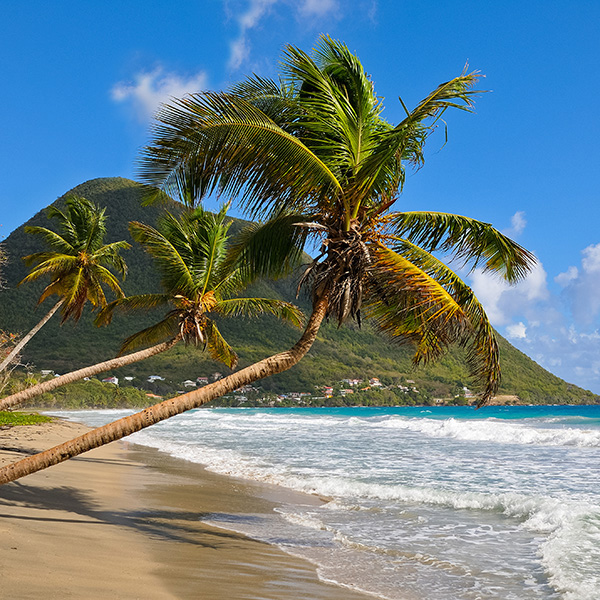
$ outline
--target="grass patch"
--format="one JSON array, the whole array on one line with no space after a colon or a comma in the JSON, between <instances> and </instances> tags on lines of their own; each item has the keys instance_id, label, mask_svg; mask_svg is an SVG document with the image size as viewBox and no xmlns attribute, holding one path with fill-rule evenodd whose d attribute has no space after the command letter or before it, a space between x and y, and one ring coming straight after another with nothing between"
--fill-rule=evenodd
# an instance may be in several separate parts
<instances>
[{"instance_id":1,"label":"grass patch","mask_svg":"<svg viewBox=\"0 0 600 600\"><path fill-rule=\"evenodd\" d=\"M51 417L43 415L18 412L14 412L0 411L0 426L14 426L33 425L52 421Z\"/></svg>"}]
</instances>

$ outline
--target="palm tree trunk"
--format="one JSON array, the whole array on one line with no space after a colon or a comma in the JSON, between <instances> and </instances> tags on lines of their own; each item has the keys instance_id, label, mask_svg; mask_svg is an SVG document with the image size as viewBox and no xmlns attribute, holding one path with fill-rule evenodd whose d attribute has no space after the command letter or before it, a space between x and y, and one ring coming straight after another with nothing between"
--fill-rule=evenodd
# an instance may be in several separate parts
<instances>
[{"instance_id":1,"label":"palm tree trunk","mask_svg":"<svg viewBox=\"0 0 600 600\"><path fill-rule=\"evenodd\" d=\"M46 323L60 307L64 303L64 298L61 298L52 308L40 321L36 326L29 331L15 347L0 365L0 373L6 369L6 368L14 359L18 355L20 351L30 340Z\"/></svg>"},{"instance_id":2,"label":"palm tree trunk","mask_svg":"<svg viewBox=\"0 0 600 600\"><path fill-rule=\"evenodd\" d=\"M295 365L308 352L314 341L327 310L328 302L326 297L317 301L302 337L291 349L269 357L202 388L162 402L137 413L93 430L81 436L40 453L23 459L0 469L0 485L9 482L59 463L95 448L127 436L149 426L191 409L197 408L208 402L234 390L263 378L285 371Z\"/></svg>"},{"instance_id":3,"label":"palm tree trunk","mask_svg":"<svg viewBox=\"0 0 600 600\"><path fill-rule=\"evenodd\" d=\"M37 396L62 386L97 374L108 370L122 367L145 359L168 350L176 344L182 338L179 335L171 340L140 351L90 366L56 377L1 399L0 400L0 411L6 410L18 404Z\"/></svg>"}]
</instances>

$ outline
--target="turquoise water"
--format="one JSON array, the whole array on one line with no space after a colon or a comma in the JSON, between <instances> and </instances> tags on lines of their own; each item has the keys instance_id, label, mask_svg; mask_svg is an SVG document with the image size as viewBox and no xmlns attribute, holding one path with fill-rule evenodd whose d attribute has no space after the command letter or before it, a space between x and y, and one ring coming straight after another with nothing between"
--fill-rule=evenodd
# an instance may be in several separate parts
<instances>
[{"instance_id":1,"label":"turquoise water","mask_svg":"<svg viewBox=\"0 0 600 600\"><path fill-rule=\"evenodd\" d=\"M321 578L394 600L417 598L437 600L540 599L597 600L600 594L600 406L527 406L523 407L489 407L477 411L467 407L423 407L311 409L202 409L182 415L132 436L131 441L155 447L174 456L206 465L215 472L267 482L327 498L322 506L296 504L282 505L272 516L212 514L207 521L281 546L287 551L316 563ZM127 411L86 411L62 415L94 425L113 420Z\"/></svg>"}]
</instances>

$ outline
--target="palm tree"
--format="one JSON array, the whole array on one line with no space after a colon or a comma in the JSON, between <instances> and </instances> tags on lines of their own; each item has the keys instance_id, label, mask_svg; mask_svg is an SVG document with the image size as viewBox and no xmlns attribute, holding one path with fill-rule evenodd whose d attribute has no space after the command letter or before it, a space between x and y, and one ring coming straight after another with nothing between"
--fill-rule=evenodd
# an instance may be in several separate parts
<instances>
[{"instance_id":1,"label":"palm tree","mask_svg":"<svg viewBox=\"0 0 600 600\"><path fill-rule=\"evenodd\" d=\"M42 292L38 304L55 294L59 297L58 301L31 331L22 338L0 365L0 373L12 362L25 345L62 306L62 323L71 318L77 323L88 300L94 308L104 308L108 303L102 286L108 287L117 297L124 295L115 276L109 268L113 269L124 278L127 266L118 252L131 246L123 241L105 244L106 222L105 208L101 208L84 198L72 196L65 200L66 208L64 212L53 205L47 209L47 217L57 219L60 233L43 227L26 226L25 231L42 239L49 249L24 257L25 262L34 267L19 285L48 276L52 279Z\"/></svg>"},{"instance_id":2,"label":"palm tree","mask_svg":"<svg viewBox=\"0 0 600 600\"><path fill-rule=\"evenodd\" d=\"M237 254L250 274L269 275L280 271L310 238L321 240L321 251L307 270L302 282L312 293L313 309L302 337L293 348L265 359L208 386L164 402L0 470L0 482L17 478L131 433L186 410L197 407L240 386L287 369L297 363L311 347L323 319L330 314L341 324L349 318L371 317L382 331L395 339L416 343L415 363L436 359L452 342L466 346L470 369L481 385L480 404L487 402L498 389L500 374L497 342L486 314L470 288L438 256L450 255L473 268L479 265L513 283L526 275L535 261L532 255L488 224L449 213L392 211L405 180L405 165L421 166L425 142L448 108L470 111L478 73L465 73L437 87L411 111L402 104L407 116L395 126L381 117L383 107L358 58L342 44L324 36L311 56L296 48L286 48L281 81L277 82L254 76L223 93L206 92L174 101L159 112L152 142L142 155L141 170L145 182L195 203L212 193L235 196L250 217L268 220L249 231Z\"/></svg>"},{"instance_id":3,"label":"palm tree","mask_svg":"<svg viewBox=\"0 0 600 600\"><path fill-rule=\"evenodd\" d=\"M96 325L109 325L115 312L146 311L162 307L168 309L165 317L155 324L128 337L122 344L118 357L43 382L0 400L0 410L5 410L46 392L107 370L119 368L164 352L182 340L187 344L206 347L213 359L225 363L230 369L236 366L238 357L223 337L211 316L230 317L243 316L250 317L268 313L301 328L303 316L299 309L287 302L269 298L234 297L248 285L241 268L228 258L227 249L228 231L232 222L226 220L226 206L217 214L206 212L200 208L177 217L167 211L159 225L159 230L136 221L130 224L131 235L150 254L161 277L163 293L138 295L119 298L101 310L96 319ZM148 348L127 354L122 354L150 344Z\"/></svg>"}]
</instances>

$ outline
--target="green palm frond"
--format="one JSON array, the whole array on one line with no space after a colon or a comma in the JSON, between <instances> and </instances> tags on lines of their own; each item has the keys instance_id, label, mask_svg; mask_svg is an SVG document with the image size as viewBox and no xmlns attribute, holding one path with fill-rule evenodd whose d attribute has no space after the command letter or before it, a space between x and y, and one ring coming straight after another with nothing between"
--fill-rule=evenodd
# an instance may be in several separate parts
<instances>
[{"instance_id":1,"label":"green palm frond","mask_svg":"<svg viewBox=\"0 0 600 600\"><path fill-rule=\"evenodd\" d=\"M115 275L106 268L100 265L96 265L88 270L88 276L95 287L101 291L103 285L105 285L111 289L115 296L120 297L124 297L124 293L120 287L119 282ZM99 304L92 302L94 307L100 306L104 306L103 302Z\"/></svg>"},{"instance_id":2,"label":"green palm frond","mask_svg":"<svg viewBox=\"0 0 600 600\"><path fill-rule=\"evenodd\" d=\"M497 340L493 329L483 307L476 297L471 288L446 265L433 255L407 240L398 240L394 249L433 278L448 291L460 307L469 324L456 341L467 349L467 361L471 374L479 383L483 383L483 389L479 404L484 404L496 393L500 382L500 367Z\"/></svg>"},{"instance_id":3,"label":"green palm frond","mask_svg":"<svg viewBox=\"0 0 600 600\"><path fill-rule=\"evenodd\" d=\"M373 263L369 271L369 278L366 292L368 298L365 310L367 316L375 319L380 329L398 341L411 341L416 344L417 350L413 359L416 364L439 358L450 344L458 340L468 325L468 321L462 308L445 287L424 270L403 256L383 246L372 248Z\"/></svg>"},{"instance_id":4,"label":"green palm frond","mask_svg":"<svg viewBox=\"0 0 600 600\"><path fill-rule=\"evenodd\" d=\"M35 254L25 257L25 260L31 264L41 260L23 280L19 284L27 283L38 279L43 276L58 277L79 268L76 256L72 256L61 254L57 254L45 252Z\"/></svg>"},{"instance_id":5,"label":"green palm frond","mask_svg":"<svg viewBox=\"0 0 600 600\"><path fill-rule=\"evenodd\" d=\"M232 222L231 220L226 221L227 204L216 214L205 212L202 208L196 209L190 216L190 224L194 229L194 236L197 246L194 250L194 268L195 274L201 286L201 294L203 295L210 290L214 290L220 281L220 272L226 256L226 246L228 238L228 232Z\"/></svg>"},{"instance_id":6,"label":"green palm frond","mask_svg":"<svg viewBox=\"0 0 600 600\"><path fill-rule=\"evenodd\" d=\"M151 310L158 307L168 305L172 300L170 296L166 294L144 294L120 298L110 303L99 312L95 319L95 325L100 326L104 326L110 324L114 315L115 310L126 313Z\"/></svg>"},{"instance_id":7,"label":"green palm frond","mask_svg":"<svg viewBox=\"0 0 600 600\"><path fill-rule=\"evenodd\" d=\"M205 331L207 339L207 346L210 354L213 359L222 362L232 369L234 369L238 361L238 356L222 336L214 322L209 319L206 324Z\"/></svg>"},{"instance_id":8,"label":"green palm frond","mask_svg":"<svg viewBox=\"0 0 600 600\"><path fill-rule=\"evenodd\" d=\"M63 253L67 254L74 253L75 249L65 238L56 232L46 228L37 226L26 226L24 229L25 233L37 236L50 248L55 252ZM24 260L28 260L30 258L25 256ZM29 256L36 256L38 253Z\"/></svg>"},{"instance_id":9,"label":"green palm frond","mask_svg":"<svg viewBox=\"0 0 600 600\"><path fill-rule=\"evenodd\" d=\"M247 79L232 86L229 90L229 94L243 99L257 108L274 122L281 127L285 127L290 123L295 122L299 116L297 104L294 100L294 92L292 86L286 86L283 82L279 83L253 74Z\"/></svg>"},{"instance_id":10,"label":"green palm frond","mask_svg":"<svg viewBox=\"0 0 600 600\"><path fill-rule=\"evenodd\" d=\"M299 121L307 126L301 137L321 158L326 157L328 164L336 165L339 170L336 176L343 179L354 176L354 170L369 149L371 132L374 124L380 121L381 105L373 90L373 85L356 56L351 53L345 45L328 37L322 37L311 57L297 48L288 46L284 53L283 71L292 85L296 86L307 116Z\"/></svg>"},{"instance_id":11,"label":"green palm frond","mask_svg":"<svg viewBox=\"0 0 600 600\"><path fill-rule=\"evenodd\" d=\"M472 111L473 105L471 97L481 91L471 89L477 82L479 74L475 72L469 74L465 73L439 86L424 99L411 111L405 108L407 117L395 127L385 127L375 134L373 140L373 148L369 156L365 158L361 166L359 179L363 190L372 190L389 197L394 196L398 185L403 185L404 173L401 164L403 160L419 167L424 161L424 148L427 138L434 129L436 123L444 112L449 108Z\"/></svg>"},{"instance_id":12,"label":"green palm frond","mask_svg":"<svg viewBox=\"0 0 600 600\"><path fill-rule=\"evenodd\" d=\"M63 297L62 312L62 321L71 318L76 321L81 317L85 304L89 301L95 308L104 306L108 303L102 286L108 287L116 296L124 296L118 281L109 268L124 276L126 272L126 265L119 252L131 246L123 241L104 245L106 211L84 198L72 196L65 200L65 211L51 205L47 211L48 217L57 220L60 233L41 227L27 227L26 232L37 236L50 248L24 257L25 262L32 267L30 272L19 284L31 282L45 276L51 277L51 281L43 291L38 302L42 302L51 295L56 294Z\"/></svg>"},{"instance_id":13,"label":"green palm frond","mask_svg":"<svg viewBox=\"0 0 600 600\"><path fill-rule=\"evenodd\" d=\"M123 354L134 350L144 346L151 346L176 337L179 333L177 316L173 314L168 314L164 319L159 322L132 335L125 339L119 351L119 356Z\"/></svg>"},{"instance_id":14,"label":"green palm frond","mask_svg":"<svg viewBox=\"0 0 600 600\"><path fill-rule=\"evenodd\" d=\"M309 227L306 222L311 220L304 215L280 214L264 223L253 223L244 228L229 247L226 265L227 269L236 268L240 270L242 279L245 285L260 277L275 278L287 275L300 265L303 257L303 249L310 231Z\"/></svg>"},{"instance_id":15,"label":"green palm frond","mask_svg":"<svg viewBox=\"0 0 600 600\"><path fill-rule=\"evenodd\" d=\"M185 200L192 194L194 203L214 192L238 197L253 215L258 216L305 199L321 195L323 189L334 190L339 189L339 184L330 169L297 138L284 130L264 113L247 101L232 94L207 92L186 97L162 108L156 118L158 123L153 132L154 143L145 149L141 159L140 173L143 180Z\"/></svg>"},{"instance_id":16,"label":"green palm frond","mask_svg":"<svg viewBox=\"0 0 600 600\"><path fill-rule=\"evenodd\" d=\"M270 314L288 322L297 327L302 327L304 320L304 316L300 309L291 303L275 299L261 298L249 298L241 297L222 300L216 305L215 312L223 316L232 317L242 316L249 317L254 317L265 314Z\"/></svg>"},{"instance_id":17,"label":"green palm frond","mask_svg":"<svg viewBox=\"0 0 600 600\"><path fill-rule=\"evenodd\" d=\"M145 250L151 255L160 274L163 287L174 293L194 295L197 290L197 282L189 266L174 245L161 233L152 227L138 222L131 222L129 228L134 240L143 245Z\"/></svg>"},{"instance_id":18,"label":"green palm frond","mask_svg":"<svg viewBox=\"0 0 600 600\"><path fill-rule=\"evenodd\" d=\"M128 242L120 241L104 245L93 253L93 260L111 267L123 278L127 275L127 266L123 258L119 253L122 250L126 250L131 248L131 246Z\"/></svg>"},{"instance_id":19,"label":"green palm frond","mask_svg":"<svg viewBox=\"0 0 600 600\"><path fill-rule=\"evenodd\" d=\"M66 211L62 211L54 205L46 210L48 218L58 220L60 229L64 237L75 250L92 253L101 247L106 233L105 220L106 222L105 208L100 208L87 199L75 196L70 196L65 201Z\"/></svg>"},{"instance_id":20,"label":"green palm frond","mask_svg":"<svg viewBox=\"0 0 600 600\"><path fill-rule=\"evenodd\" d=\"M408 239L415 244L430 252L438 251L445 252L452 252L453 257L466 263L471 263L473 269L483 262L485 271L497 273L512 283L524 278L536 262L534 255L509 238L498 231L489 224L459 215L436 212L403 212L392 215L392 223L398 236Z\"/></svg>"}]
</instances>

